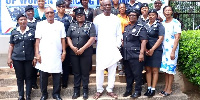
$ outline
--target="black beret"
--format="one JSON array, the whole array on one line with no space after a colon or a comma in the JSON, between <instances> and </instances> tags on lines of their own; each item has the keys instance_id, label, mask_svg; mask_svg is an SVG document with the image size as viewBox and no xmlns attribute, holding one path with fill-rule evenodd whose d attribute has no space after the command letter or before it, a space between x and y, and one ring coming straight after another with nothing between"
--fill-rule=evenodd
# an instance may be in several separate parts
<instances>
[{"instance_id":1,"label":"black beret","mask_svg":"<svg viewBox=\"0 0 200 100\"><path fill-rule=\"evenodd\" d=\"M56 2L56 6L62 5L66 3L65 2L64 0L59 0Z\"/></svg>"},{"instance_id":2,"label":"black beret","mask_svg":"<svg viewBox=\"0 0 200 100\"><path fill-rule=\"evenodd\" d=\"M26 15L21 13L20 13L16 16L16 20L17 20L21 17L26 17Z\"/></svg>"},{"instance_id":3,"label":"black beret","mask_svg":"<svg viewBox=\"0 0 200 100\"><path fill-rule=\"evenodd\" d=\"M141 8L144 7L148 7L149 8L147 3L143 3L141 6Z\"/></svg>"},{"instance_id":4,"label":"black beret","mask_svg":"<svg viewBox=\"0 0 200 100\"><path fill-rule=\"evenodd\" d=\"M139 11L134 9L132 9L128 11L127 10L127 14L130 14L132 12L133 13L137 13L135 14L139 15Z\"/></svg>"},{"instance_id":5,"label":"black beret","mask_svg":"<svg viewBox=\"0 0 200 100\"><path fill-rule=\"evenodd\" d=\"M84 9L83 7L79 7L73 10L74 13L75 11L75 15L80 14L85 14Z\"/></svg>"},{"instance_id":6,"label":"black beret","mask_svg":"<svg viewBox=\"0 0 200 100\"><path fill-rule=\"evenodd\" d=\"M33 10L34 9L32 5L29 5L25 7L25 12L27 12L29 10Z\"/></svg>"},{"instance_id":7,"label":"black beret","mask_svg":"<svg viewBox=\"0 0 200 100\"><path fill-rule=\"evenodd\" d=\"M150 13L154 13L158 16L157 10L155 9L151 9L150 11L149 9L148 15Z\"/></svg>"}]
</instances>

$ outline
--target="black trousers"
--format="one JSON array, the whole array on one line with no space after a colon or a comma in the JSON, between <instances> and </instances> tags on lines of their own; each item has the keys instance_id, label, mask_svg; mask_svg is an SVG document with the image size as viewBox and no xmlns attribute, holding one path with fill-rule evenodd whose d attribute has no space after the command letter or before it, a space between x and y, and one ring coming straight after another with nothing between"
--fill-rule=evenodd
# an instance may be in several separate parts
<instances>
[{"instance_id":1,"label":"black trousers","mask_svg":"<svg viewBox=\"0 0 200 100\"><path fill-rule=\"evenodd\" d=\"M70 52L69 54L70 50L70 48L69 45L66 49L67 54L66 55L65 59L62 64L63 73L62 76L62 84L63 86L67 86L68 82L68 79L69 75L71 72L72 71L70 59Z\"/></svg>"},{"instance_id":2,"label":"black trousers","mask_svg":"<svg viewBox=\"0 0 200 100\"><path fill-rule=\"evenodd\" d=\"M32 86L35 85L37 85L37 74L39 70L35 68L33 68L32 79Z\"/></svg>"},{"instance_id":3,"label":"black trousers","mask_svg":"<svg viewBox=\"0 0 200 100\"><path fill-rule=\"evenodd\" d=\"M123 61L125 68L126 82L127 82L126 91L132 91L133 85L134 79L136 83L135 86L135 92L141 92L142 90L142 86L141 88L142 82L142 73L144 62L139 62L139 59L132 59L128 60L124 60L124 63Z\"/></svg>"},{"instance_id":4,"label":"black trousers","mask_svg":"<svg viewBox=\"0 0 200 100\"><path fill-rule=\"evenodd\" d=\"M60 83L61 77L61 73L51 73L53 78L53 91L52 95L53 97L57 95L60 95L61 87L61 81ZM41 71L40 72L40 86L42 94L42 95L46 95L47 97L48 93L47 91L48 81L49 73Z\"/></svg>"},{"instance_id":5,"label":"black trousers","mask_svg":"<svg viewBox=\"0 0 200 100\"><path fill-rule=\"evenodd\" d=\"M32 84L32 73L33 69L32 60L28 61L23 61L13 60L13 65L15 70L17 81L19 96L25 97L24 96L24 81L25 79L26 89L26 95L30 95L31 94Z\"/></svg>"},{"instance_id":6,"label":"black trousers","mask_svg":"<svg viewBox=\"0 0 200 100\"><path fill-rule=\"evenodd\" d=\"M74 75L74 92L76 93L80 92L80 88L81 82L82 79L83 91L84 93L88 93L89 76L90 69L92 60L92 55L90 56L81 56L71 55L72 70Z\"/></svg>"}]
</instances>

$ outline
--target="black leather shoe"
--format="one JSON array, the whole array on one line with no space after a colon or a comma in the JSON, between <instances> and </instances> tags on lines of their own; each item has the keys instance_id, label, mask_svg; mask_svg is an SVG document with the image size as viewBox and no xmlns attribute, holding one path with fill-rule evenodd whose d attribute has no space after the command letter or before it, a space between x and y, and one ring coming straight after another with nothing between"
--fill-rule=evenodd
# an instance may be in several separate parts
<instances>
[{"instance_id":1,"label":"black leather shoe","mask_svg":"<svg viewBox=\"0 0 200 100\"><path fill-rule=\"evenodd\" d=\"M72 97L72 99L77 99L80 95L80 93L74 93Z\"/></svg>"},{"instance_id":2,"label":"black leather shoe","mask_svg":"<svg viewBox=\"0 0 200 100\"><path fill-rule=\"evenodd\" d=\"M149 96L149 95L151 91L151 89L147 89L146 94L145 92L144 96Z\"/></svg>"},{"instance_id":3,"label":"black leather shoe","mask_svg":"<svg viewBox=\"0 0 200 100\"><path fill-rule=\"evenodd\" d=\"M26 100L31 100L31 99L30 95L27 95L26 98Z\"/></svg>"},{"instance_id":4,"label":"black leather shoe","mask_svg":"<svg viewBox=\"0 0 200 100\"><path fill-rule=\"evenodd\" d=\"M155 90L151 90L148 96L154 96L155 94Z\"/></svg>"},{"instance_id":5,"label":"black leather shoe","mask_svg":"<svg viewBox=\"0 0 200 100\"><path fill-rule=\"evenodd\" d=\"M83 99L86 100L88 99L88 93L83 93Z\"/></svg>"},{"instance_id":6,"label":"black leather shoe","mask_svg":"<svg viewBox=\"0 0 200 100\"><path fill-rule=\"evenodd\" d=\"M40 99L41 100L45 100L49 97L47 95L43 95Z\"/></svg>"},{"instance_id":7,"label":"black leather shoe","mask_svg":"<svg viewBox=\"0 0 200 100\"><path fill-rule=\"evenodd\" d=\"M66 85L63 85L62 88L65 89L69 86Z\"/></svg>"},{"instance_id":8,"label":"black leather shoe","mask_svg":"<svg viewBox=\"0 0 200 100\"><path fill-rule=\"evenodd\" d=\"M22 96L20 96L19 95L18 100L24 100L26 99Z\"/></svg>"},{"instance_id":9,"label":"black leather shoe","mask_svg":"<svg viewBox=\"0 0 200 100\"><path fill-rule=\"evenodd\" d=\"M61 100L63 99L58 95L52 97L54 98L52 99Z\"/></svg>"},{"instance_id":10,"label":"black leather shoe","mask_svg":"<svg viewBox=\"0 0 200 100\"><path fill-rule=\"evenodd\" d=\"M123 95L123 97L126 97L132 94L130 91L126 91Z\"/></svg>"},{"instance_id":11,"label":"black leather shoe","mask_svg":"<svg viewBox=\"0 0 200 100\"><path fill-rule=\"evenodd\" d=\"M141 92L136 92L132 95L130 96L133 98L137 98L141 96Z\"/></svg>"},{"instance_id":12,"label":"black leather shoe","mask_svg":"<svg viewBox=\"0 0 200 100\"><path fill-rule=\"evenodd\" d=\"M36 85L32 85L33 90L34 89L38 89L39 87L37 85L36 83Z\"/></svg>"}]
</instances>

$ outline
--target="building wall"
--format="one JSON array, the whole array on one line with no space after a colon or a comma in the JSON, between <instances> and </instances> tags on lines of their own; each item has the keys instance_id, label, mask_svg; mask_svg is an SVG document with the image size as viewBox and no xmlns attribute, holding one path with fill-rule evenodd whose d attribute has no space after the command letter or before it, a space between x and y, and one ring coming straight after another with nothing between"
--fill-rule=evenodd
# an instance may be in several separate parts
<instances>
[{"instance_id":1,"label":"building wall","mask_svg":"<svg viewBox=\"0 0 200 100\"><path fill-rule=\"evenodd\" d=\"M0 54L7 54L8 53L9 41L10 35L0 35Z\"/></svg>"}]
</instances>

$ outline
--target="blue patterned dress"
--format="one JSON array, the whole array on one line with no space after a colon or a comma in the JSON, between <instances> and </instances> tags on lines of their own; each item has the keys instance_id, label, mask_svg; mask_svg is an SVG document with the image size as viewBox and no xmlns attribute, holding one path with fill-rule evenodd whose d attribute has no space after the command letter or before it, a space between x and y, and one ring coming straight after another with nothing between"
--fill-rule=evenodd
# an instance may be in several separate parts
<instances>
[{"instance_id":1,"label":"blue patterned dress","mask_svg":"<svg viewBox=\"0 0 200 100\"><path fill-rule=\"evenodd\" d=\"M167 23L164 21L166 21L165 19L162 23L165 28L165 34L163 44L163 48L162 61L160 70L169 74L171 74L175 75L176 73L176 69L177 61L178 57L179 45L177 47L175 53L175 59L173 60L172 61L170 57L172 50L172 49L174 45L175 38L175 34L181 33L181 24L177 19L173 19L171 22Z\"/></svg>"}]
</instances>

